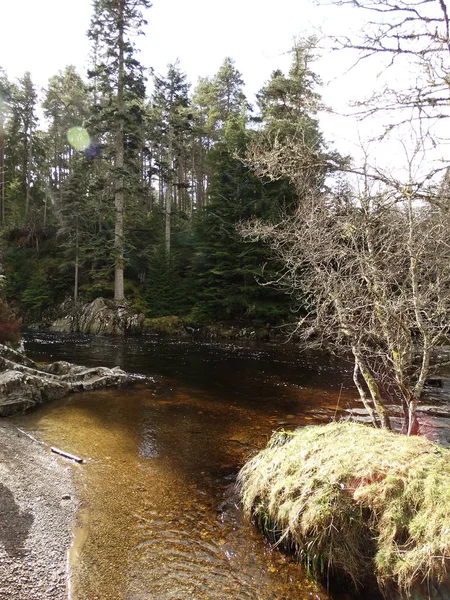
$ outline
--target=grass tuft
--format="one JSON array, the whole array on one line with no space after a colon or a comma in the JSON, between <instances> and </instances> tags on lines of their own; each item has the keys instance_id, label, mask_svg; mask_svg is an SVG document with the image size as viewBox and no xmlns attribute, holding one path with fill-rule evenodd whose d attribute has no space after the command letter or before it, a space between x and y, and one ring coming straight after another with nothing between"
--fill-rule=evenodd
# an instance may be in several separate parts
<instances>
[{"instance_id":1,"label":"grass tuft","mask_svg":"<svg viewBox=\"0 0 450 600\"><path fill-rule=\"evenodd\" d=\"M401 436L355 423L334 423L324 426L313 426L292 432L275 432L266 448L249 461L239 473L238 484L245 512L250 516L269 538L292 548L312 576L327 580L331 577L350 579L355 588L360 588L374 573L382 591L397 590L408 595L415 589L433 590L449 583L450 539L450 451L421 438Z\"/></svg>"}]
</instances>

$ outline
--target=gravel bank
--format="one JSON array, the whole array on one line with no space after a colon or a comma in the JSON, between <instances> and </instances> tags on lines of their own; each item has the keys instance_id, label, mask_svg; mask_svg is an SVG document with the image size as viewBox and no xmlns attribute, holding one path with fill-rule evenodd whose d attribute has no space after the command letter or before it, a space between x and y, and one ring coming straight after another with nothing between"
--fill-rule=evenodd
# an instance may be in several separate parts
<instances>
[{"instance_id":1,"label":"gravel bank","mask_svg":"<svg viewBox=\"0 0 450 600\"><path fill-rule=\"evenodd\" d=\"M74 490L71 477L71 467L50 453L49 449L32 440L21 433L9 421L0 421L0 600L64 600L67 596L67 550L71 541L71 525L76 506Z\"/></svg>"}]
</instances>

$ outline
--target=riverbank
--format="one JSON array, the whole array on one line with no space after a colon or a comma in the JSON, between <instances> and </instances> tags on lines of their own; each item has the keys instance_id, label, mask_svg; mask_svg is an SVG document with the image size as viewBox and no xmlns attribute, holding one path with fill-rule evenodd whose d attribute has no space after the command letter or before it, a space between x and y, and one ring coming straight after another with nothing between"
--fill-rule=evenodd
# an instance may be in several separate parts
<instances>
[{"instance_id":1,"label":"riverbank","mask_svg":"<svg viewBox=\"0 0 450 600\"><path fill-rule=\"evenodd\" d=\"M450 505L448 492L450 485L449 451L422 438L404 436L354 423L331 423L327 425L308 427L294 431L275 432L267 447L245 465L237 478L245 512L271 540L284 544L292 550L315 578L326 581L341 580L348 587L363 589L375 577L385 597L443 600L448 597L450 545L448 533L450 529Z\"/></svg>"},{"instance_id":2,"label":"riverbank","mask_svg":"<svg viewBox=\"0 0 450 600\"><path fill-rule=\"evenodd\" d=\"M26 328L36 331L47 331L55 333L103 335L116 336L122 336L150 334L188 339L219 340L257 340L261 341L286 340L292 332L294 324L277 326L249 320L202 323L197 322L188 317L168 316L149 318L143 313L138 311L125 301L119 303L107 298L99 297L89 303L82 303L75 305L72 300L67 300L61 305L41 316L41 320L29 322L24 315Z\"/></svg>"},{"instance_id":3,"label":"riverbank","mask_svg":"<svg viewBox=\"0 0 450 600\"><path fill-rule=\"evenodd\" d=\"M71 475L71 467L64 465L62 460L52 455L46 447L24 435L9 421L0 421L0 600L64 600L67 596L67 553L72 537L71 529L76 507L75 495Z\"/></svg>"}]
</instances>

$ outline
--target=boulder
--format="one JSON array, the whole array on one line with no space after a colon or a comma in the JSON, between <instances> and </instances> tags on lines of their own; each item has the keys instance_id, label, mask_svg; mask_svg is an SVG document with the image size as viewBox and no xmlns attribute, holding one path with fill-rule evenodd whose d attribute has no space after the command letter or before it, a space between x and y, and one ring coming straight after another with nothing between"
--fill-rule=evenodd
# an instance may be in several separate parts
<instances>
[{"instance_id":1,"label":"boulder","mask_svg":"<svg viewBox=\"0 0 450 600\"><path fill-rule=\"evenodd\" d=\"M125 303L120 303L100 297L95 299L92 303L85 304L78 308L70 310L67 314L52 323L50 327L50 331L69 333L80 333L110 335L121 335L142 333L145 317L142 313L138 313Z\"/></svg>"},{"instance_id":2,"label":"boulder","mask_svg":"<svg viewBox=\"0 0 450 600\"><path fill-rule=\"evenodd\" d=\"M111 368L101 367L90 368L61 361L47 365L39 366L24 355L0 344L0 416L4 417L33 408L49 401L59 399L71 392L91 391L107 387L117 387L145 379L141 376L127 373L118 367Z\"/></svg>"}]
</instances>

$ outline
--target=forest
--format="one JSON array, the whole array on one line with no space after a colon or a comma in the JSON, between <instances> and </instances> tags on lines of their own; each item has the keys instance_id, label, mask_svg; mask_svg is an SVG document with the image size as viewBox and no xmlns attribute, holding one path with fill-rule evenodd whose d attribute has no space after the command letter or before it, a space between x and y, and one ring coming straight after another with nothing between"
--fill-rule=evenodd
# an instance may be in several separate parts
<instances>
[{"instance_id":1,"label":"forest","mask_svg":"<svg viewBox=\"0 0 450 600\"><path fill-rule=\"evenodd\" d=\"M203 77L192 90L180 63L169 64L164 76L153 75L150 66L141 64L132 37L145 31L145 22L140 11L150 5L144 1L123 4L123 12L112 10L112 2L95 2L89 37L92 43L91 63L86 77L71 66L53 76L40 93L27 72L17 81L9 80L6 72L0 71L0 211L4 298L25 323L40 322L67 298L86 303L100 296L126 302L150 318L174 315L196 323L232 322L272 325L292 320L290 298L270 286L261 286L260 281L270 281L277 267L264 245L245 242L236 231L236 224L251 217L273 220L293 206L297 192L287 178L258 177L245 161L248 148L272 132L306 135L318 154L326 152L316 115L319 108L318 79L310 67L314 44L310 39L291 48L292 66L288 74L275 70L257 95L257 106L250 106L244 92L245 83L232 58L227 57L214 77Z\"/></svg>"},{"instance_id":2,"label":"forest","mask_svg":"<svg viewBox=\"0 0 450 600\"><path fill-rule=\"evenodd\" d=\"M232 59L227 56L215 76L201 78L192 91L179 62L171 63L162 77L140 62L134 39L145 32L144 10L150 8L150 0L95 0L89 34L92 50L86 78L70 66L52 77L40 96L29 73L13 83L3 71L0 81L0 208L3 275L2 338L13 338L20 324L15 315L21 315L25 323L50 322L61 303L70 299L76 305L107 297L151 319L175 316L190 324L231 323L264 327L288 323L304 345L329 349L354 361L354 383L373 424L391 429L386 400L400 404L407 433L417 433L417 406L428 378L438 367L435 350L448 340L450 307L449 178L444 119L448 116L448 76L449 20L443 7L435 16L431 7L411 8L411 3L367 2L358 8L376 16L356 40L341 36L327 40L334 52L347 51L362 59L388 56L387 71L395 64L412 72L410 82L390 77L383 88L356 105L355 119L375 115L384 129L376 140L379 151L392 154L393 170L381 169L365 149L354 159L330 149L321 131L318 116L324 109L319 92L320 79L311 66L319 50L319 40L310 37L293 44L289 73L275 70L256 96L256 106L251 106L244 93L245 83ZM393 157L389 139L396 138L402 151Z\"/></svg>"},{"instance_id":3,"label":"forest","mask_svg":"<svg viewBox=\"0 0 450 600\"><path fill-rule=\"evenodd\" d=\"M77 563L89 542L93 563L79 575L85 586L141 585L133 564L142 561L143 586L164 585L163 594L181 589L197 592L186 573L200 574L199 597L203 598L209 572L220 576L211 588L223 596L230 580L238 584L235 598L313 597L313 587L298 587L292 597L277 587L282 573L295 583L280 561L254 572L257 543L246 548L235 536L239 493L245 514L276 546L296 555L308 575L329 587L335 577L345 594L379 590L384 598L449 598L450 485L448 412L450 320L450 164L448 158L450 103L450 17L445 0L334 0L368 16L365 25L356 32L298 39L290 48L290 70L277 69L262 83L253 106L246 96L244 79L232 57L225 57L216 74L200 78L194 87L177 59L162 76L141 62L136 39L145 34L150 0L93 0L89 38L92 50L86 74L69 65L39 90L28 71L17 80L0 70L0 342L18 342L22 326L50 328L51 334L28 335L38 362L1 343L3 416L79 391L138 381L139 388L109 395L82 394L46 414L45 432L87 450L58 454L86 461L86 505L93 516L85 523L103 534L87 536L75 551ZM350 59L350 70L375 64L373 88L366 88L367 78L355 83L351 120L378 126L349 157L328 142L322 128L326 111L314 60L325 52ZM216 326L237 328L266 341L274 328L286 344L195 343L193 338ZM124 319L120 340L116 330L82 328L85 311L102 304ZM185 340L146 335L157 321L183 323ZM84 367L66 362L72 351L94 366ZM94 334L83 338L55 337L54 332ZM230 578L234 566L250 574L247 579ZM275 591L259 595L265 575ZM128 327L129 313L143 327ZM168 577L177 570L183 574L181 583ZM130 377L117 363L141 373ZM249 458L272 435L266 449ZM16 586L16 562L9 585ZM164 534L157 545L158 522ZM173 546L167 533L174 524ZM191 561L200 547L202 560Z\"/></svg>"}]
</instances>

